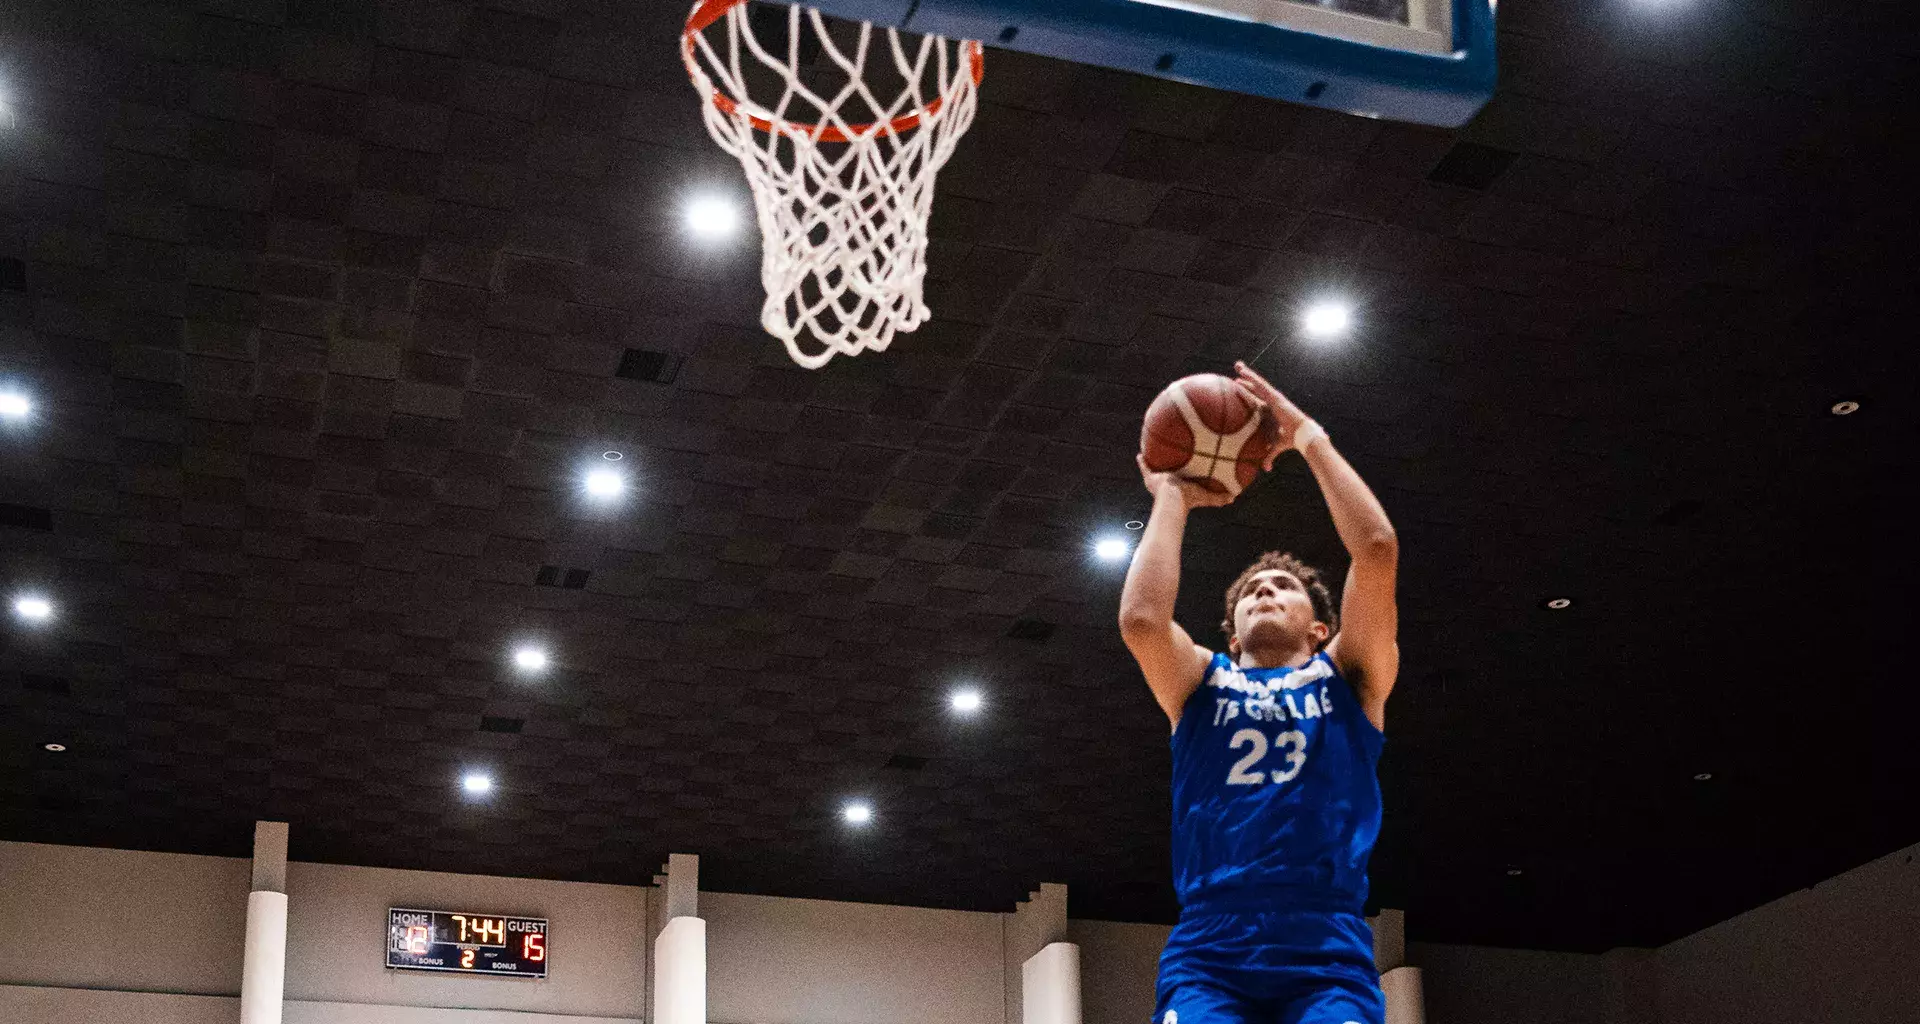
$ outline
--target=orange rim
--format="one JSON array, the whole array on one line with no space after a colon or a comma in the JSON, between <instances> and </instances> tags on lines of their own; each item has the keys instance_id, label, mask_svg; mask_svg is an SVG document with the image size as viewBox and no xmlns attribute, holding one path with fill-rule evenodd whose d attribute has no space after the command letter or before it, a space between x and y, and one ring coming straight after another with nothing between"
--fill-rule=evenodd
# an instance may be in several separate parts
<instances>
[{"instance_id":1,"label":"orange rim","mask_svg":"<svg viewBox=\"0 0 1920 1024\"><path fill-rule=\"evenodd\" d=\"M756 130L771 133L776 131L811 136L815 141L845 143L874 134L902 134L919 126L923 119L936 115L944 106L944 95L928 104L925 109L901 116L883 124L877 122L850 126L844 130L836 127L786 121L777 122L750 115L745 117ZM703 0L689 16L683 36L683 59L691 74L699 74L696 37L744 0ZM962 48L969 58L974 86L981 84L984 72L984 47L977 41L963 41ZM710 98L715 107L732 117L739 114L739 102L715 88Z\"/></svg>"}]
</instances>

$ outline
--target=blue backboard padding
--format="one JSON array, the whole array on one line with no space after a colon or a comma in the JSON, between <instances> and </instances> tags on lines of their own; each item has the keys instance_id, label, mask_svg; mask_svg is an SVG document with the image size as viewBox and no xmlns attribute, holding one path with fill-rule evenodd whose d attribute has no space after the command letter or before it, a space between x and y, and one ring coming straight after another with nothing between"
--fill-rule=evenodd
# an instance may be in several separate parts
<instances>
[{"instance_id":1,"label":"blue backboard padding","mask_svg":"<svg viewBox=\"0 0 1920 1024\"><path fill-rule=\"evenodd\" d=\"M1410 52L1129 0L808 0L826 14L955 38L970 38L1024 52L1348 112L1454 128L1471 119L1492 96L1496 80L1493 0L1454 0L1454 53L1443 55Z\"/></svg>"}]
</instances>

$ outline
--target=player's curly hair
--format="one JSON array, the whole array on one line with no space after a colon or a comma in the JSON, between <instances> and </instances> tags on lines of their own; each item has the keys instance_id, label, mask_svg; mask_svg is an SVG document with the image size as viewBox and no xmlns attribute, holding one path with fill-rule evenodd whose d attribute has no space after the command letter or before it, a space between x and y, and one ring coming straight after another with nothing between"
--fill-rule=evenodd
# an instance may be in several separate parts
<instances>
[{"instance_id":1,"label":"player's curly hair","mask_svg":"<svg viewBox=\"0 0 1920 1024\"><path fill-rule=\"evenodd\" d=\"M1300 580L1311 601L1316 619L1328 625L1330 637L1337 633L1338 618L1330 592L1316 569L1303 563L1290 553L1271 551L1264 553L1238 576L1228 588L1225 595L1225 617L1221 628L1230 641L1235 635L1234 616L1235 607L1256 574L1273 570L1285 571Z\"/></svg>"}]
</instances>

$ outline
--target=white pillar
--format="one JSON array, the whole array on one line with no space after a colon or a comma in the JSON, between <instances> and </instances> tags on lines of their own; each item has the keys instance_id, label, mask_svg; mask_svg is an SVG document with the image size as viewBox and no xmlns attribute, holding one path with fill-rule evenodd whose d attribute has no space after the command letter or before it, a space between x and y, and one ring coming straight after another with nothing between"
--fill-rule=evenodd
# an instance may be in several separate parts
<instances>
[{"instance_id":1,"label":"white pillar","mask_svg":"<svg viewBox=\"0 0 1920 1024\"><path fill-rule=\"evenodd\" d=\"M698 856L673 854L656 882L663 898L661 910L664 921L654 944L652 1008L650 1024L707 1024L706 953L705 922L697 916Z\"/></svg>"},{"instance_id":2,"label":"white pillar","mask_svg":"<svg viewBox=\"0 0 1920 1024\"><path fill-rule=\"evenodd\" d=\"M249 895L241 994L241 1024L281 1024L284 989L287 901L285 893L255 891Z\"/></svg>"},{"instance_id":3,"label":"white pillar","mask_svg":"<svg viewBox=\"0 0 1920 1024\"><path fill-rule=\"evenodd\" d=\"M1030 893L1028 900L1019 903L1012 914L1003 917L1003 976L1005 1004L1009 1009L1009 1024L1022 1024L1026 1005L1024 976L1027 962L1049 945L1066 940L1068 927L1067 907L1068 899L1067 886L1056 883L1043 883L1039 889Z\"/></svg>"},{"instance_id":4,"label":"white pillar","mask_svg":"<svg viewBox=\"0 0 1920 1024\"><path fill-rule=\"evenodd\" d=\"M1025 962L1022 969L1022 1024L1081 1024L1082 1016L1080 973L1080 949L1075 943L1053 942Z\"/></svg>"},{"instance_id":5,"label":"white pillar","mask_svg":"<svg viewBox=\"0 0 1920 1024\"><path fill-rule=\"evenodd\" d=\"M1383 973L1380 980L1386 1003L1386 1024L1426 1024L1421 970L1415 967L1403 966Z\"/></svg>"},{"instance_id":6,"label":"white pillar","mask_svg":"<svg viewBox=\"0 0 1920 1024\"><path fill-rule=\"evenodd\" d=\"M705 921L695 917L677 917L669 920L656 941L654 1002L651 1024L706 1024L706 960Z\"/></svg>"},{"instance_id":7,"label":"white pillar","mask_svg":"<svg viewBox=\"0 0 1920 1024\"><path fill-rule=\"evenodd\" d=\"M252 889L248 901L242 980L240 1024L282 1024L288 903L285 889L288 824L276 822L256 822Z\"/></svg>"}]
</instances>

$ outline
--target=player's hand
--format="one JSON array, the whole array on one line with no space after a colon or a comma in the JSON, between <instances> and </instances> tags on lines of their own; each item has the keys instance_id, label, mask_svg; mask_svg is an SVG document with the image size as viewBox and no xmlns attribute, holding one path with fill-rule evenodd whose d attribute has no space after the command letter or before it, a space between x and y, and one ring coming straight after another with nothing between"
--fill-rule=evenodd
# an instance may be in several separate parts
<instances>
[{"instance_id":1,"label":"player's hand","mask_svg":"<svg viewBox=\"0 0 1920 1024\"><path fill-rule=\"evenodd\" d=\"M1250 368L1246 363L1236 361L1235 366L1238 377L1236 383L1247 397L1273 418L1279 433L1279 443L1269 455L1263 468L1270 471L1276 458L1285 451L1294 447L1296 434L1300 427L1309 421L1309 417L1263 377Z\"/></svg>"},{"instance_id":2,"label":"player's hand","mask_svg":"<svg viewBox=\"0 0 1920 1024\"><path fill-rule=\"evenodd\" d=\"M1190 510L1199 507L1221 507L1231 503L1235 497L1222 490L1213 490L1196 481L1183 478L1169 472L1155 472L1148 469L1142 455L1136 455L1136 463L1142 475L1143 483L1150 494L1157 498L1165 489L1172 488L1178 491L1185 507Z\"/></svg>"}]
</instances>

